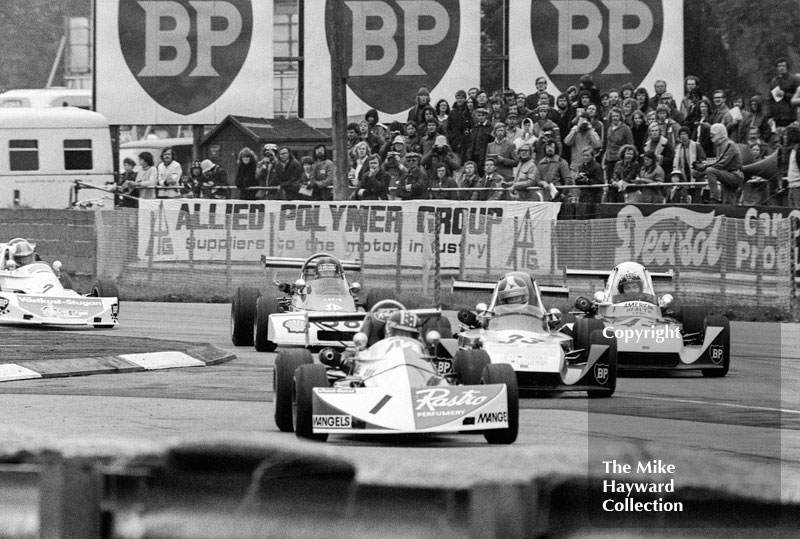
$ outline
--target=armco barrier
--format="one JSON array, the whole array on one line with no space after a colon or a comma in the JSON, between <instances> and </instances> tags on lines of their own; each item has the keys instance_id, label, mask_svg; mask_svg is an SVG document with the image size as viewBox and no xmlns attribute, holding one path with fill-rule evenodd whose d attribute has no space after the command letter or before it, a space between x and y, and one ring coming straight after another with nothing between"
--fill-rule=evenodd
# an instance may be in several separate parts
<instances>
[{"instance_id":1,"label":"armco barrier","mask_svg":"<svg viewBox=\"0 0 800 539\"><path fill-rule=\"evenodd\" d=\"M665 538L709 537L709 531L724 527L724 537L770 538L795 537L800 518L800 501L792 490L780 492L780 476L774 477L774 464L757 464L723 456L709 471L690 452L659 452L668 461L695 468L689 479L664 496L664 501L679 502L692 509L682 513L603 513L596 499L607 476L587 476L578 451L554 450L540 453L541 471L499 482L474 481L459 486L435 485L406 486L358 481L355 464L326 452L319 446L282 441L257 443L231 439L206 442L178 442L169 448L123 458L100 454L76 456L51 450L27 457L31 460L14 471L10 465L0 469L0 493L16 501L15 514L27 517L27 523L20 526L0 504L0 536L14 538L74 539L149 538L169 539L344 538L425 538L522 539L653 536ZM616 444L617 449L627 455L645 460L651 455L645 446ZM663 482L661 473L639 473L636 482ZM717 473L723 464L727 473Z\"/></svg>"}]
</instances>

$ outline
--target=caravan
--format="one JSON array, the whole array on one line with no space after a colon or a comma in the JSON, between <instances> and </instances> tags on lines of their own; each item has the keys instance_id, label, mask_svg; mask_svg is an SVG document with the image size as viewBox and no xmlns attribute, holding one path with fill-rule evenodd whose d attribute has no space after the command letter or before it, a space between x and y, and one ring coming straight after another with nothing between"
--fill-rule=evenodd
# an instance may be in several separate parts
<instances>
[{"instance_id":1,"label":"caravan","mask_svg":"<svg viewBox=\"0 0 800 539\"><path fill-rule=\"evenodd\" d=\"M70 203L70 195L75 179L85 183L100 186L113 181L113 163L109 123L101 114L72 107L36 108L0 108L0 207L55 208L67 208ZM80 193L80 199L98 198L103 192L84 188Z\"/></svg>"},{"instance_id":2,"label":"caravan","mask_svg":"<svg viewBox=\"0 0 800 539\"><path fill-rule=\"evenodd\" d=\"M92 106L92 90L56 87L37 89L16 89L0 93L0 107L10 107L37 108L71 106L90 110Z\"/></svg>"}]
</instances>

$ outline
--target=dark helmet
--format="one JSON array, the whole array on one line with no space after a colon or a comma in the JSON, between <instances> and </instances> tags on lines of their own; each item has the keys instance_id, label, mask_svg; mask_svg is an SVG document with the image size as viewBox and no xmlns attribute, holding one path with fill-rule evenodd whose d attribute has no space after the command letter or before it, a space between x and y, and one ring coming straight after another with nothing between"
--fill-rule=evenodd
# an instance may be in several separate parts
<instances>
[{"instance_id":1,"label":"dark helmet","mask_svg":"<svg viewBox=\"0 0 800 539\"><path fill-rule=\"evenodd\" d=\"M632 283L637 283L639 286L640 292L644 289L642 277L640 275L631 272L624 275L619 279L618 284L618 291L621 293L626 293L625 286Z\"/></svg>"},{"instance_id":2,"label":"dark helmet","mask_svg":"<svg viewBox=\"0 0 800 539\"><path fill-rule=\"evenodd\" d=\"M316 273L318 278L331 278L341 277L341 273L340 264L333 257L323 257L316 260Z\"/></svg>"},{"instance_id":3,"label":"dark helmet","mask_svg":"<svg viewBox=\"0 0 800 539\"><path fill-rule=\"evenodd\" d=\"M387 318L385 326L385 333L387 337L405 336L406 337L417 338L419 334L420 321L418 316L414 313L406 311L396 311Z\"/></svg>"},{"instance_id":4,"label":"dark helmet","mask_svg":"<svg viewBox=\"0 0 800 539\"><path fill-rule=\"evenodd\" d=\"M529 293L528 288L522 280L512 276L508 276L501 280L498 286L498 305L515 304L527 304L529 301Z\"/></svg>"}]
</instances>

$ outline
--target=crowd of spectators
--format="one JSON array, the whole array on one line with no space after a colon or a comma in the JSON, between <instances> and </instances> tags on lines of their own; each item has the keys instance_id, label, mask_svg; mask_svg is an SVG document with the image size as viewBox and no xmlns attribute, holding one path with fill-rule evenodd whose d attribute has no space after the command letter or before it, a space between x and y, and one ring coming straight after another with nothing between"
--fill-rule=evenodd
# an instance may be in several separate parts
<instances>
[{"instance_id":1,"label":"crowd of spectators","mask_svg":"<svg viewBox=\"0 0 800 539\"><path fill-rule=\"evenodd\" d=\"M800 76L790 74L789 61L778 58L768 95L753 95L747 100L718 89L707 91L696 76L686 76L682 100L678 104L662 79L654 83L652 96L645 87L598 88L590 75L584 75L561 95L550 94L544 77L537 78L535 91L529 94L508 89L491 93L478 88L456 91L452 104L444 97L433 101L427 87L421 87L405 122L381 123L377 111L369 110L361 122L348 124L346 132L350 165L348 180L353 200L427 199L572 201L579 202L774 204L783 202L800 208L800 171L798 149L800 138ZM290 148L265 143L260 160L248 147L239 152L233 186L241 199L331 200L335 168L323 144L299 161ZM209 160L193 163L187 179L182 177L167 148L158 167L153 166L153 156L145 152L139 155L140 172L133 173L134 162L126 162L118 190L151 199L157 186L161 186L158 196L228 197L226 172ZM693 182L699 186L669 185Z\"/></svg>"}]
</instances>

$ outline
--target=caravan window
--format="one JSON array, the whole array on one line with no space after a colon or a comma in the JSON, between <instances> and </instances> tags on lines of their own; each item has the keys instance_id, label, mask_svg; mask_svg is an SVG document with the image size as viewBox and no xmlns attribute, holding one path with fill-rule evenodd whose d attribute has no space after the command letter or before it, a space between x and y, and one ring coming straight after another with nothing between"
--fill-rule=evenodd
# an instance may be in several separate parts
<instances>
[{"instance_id":1,"label":"caravan window","mask_svg":"<svg viewBox=\"0 0 800 539\"><path fill-rule=\"evenodd\" d=\"M39 169L38 140L9 140L9 165L11 171L30 171Z\"/></svg>"},{"instance_id":2,"label":"caravan window","mask_svg":"<svg viewBox=\"0 0 800 539\"><path fill-rule=\"evenodd\" d=\"M75 140L64 140L64 156L65 170L89 170L93 168L92 159L92 141L89 139L79 139Z\"/></svg>"}]
</instances>

